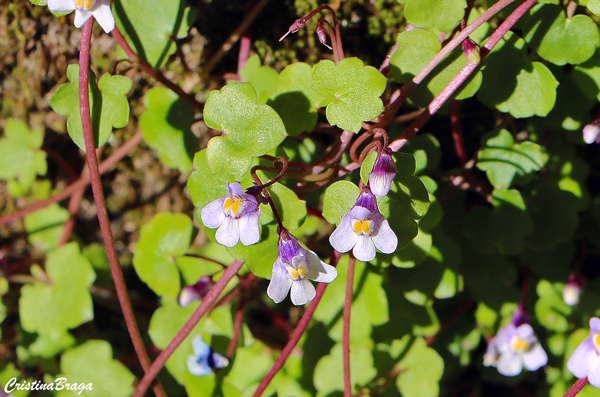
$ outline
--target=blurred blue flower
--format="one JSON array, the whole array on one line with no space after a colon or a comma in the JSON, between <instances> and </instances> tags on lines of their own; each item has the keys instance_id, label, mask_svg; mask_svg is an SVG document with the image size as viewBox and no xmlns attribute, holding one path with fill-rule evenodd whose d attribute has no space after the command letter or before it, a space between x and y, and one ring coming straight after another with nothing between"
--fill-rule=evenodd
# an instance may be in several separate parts
<instances>
[{"instance_id":1,"label":"blurred blue flower","mask_svg":"<svg viewBox=\"0 0 600 397\"><path fill-rule=\"evenodd\" d=\"M590 332L590 336L584 339L575 350L569 360L567 366L568 369L575 377L580 378L588 377L589 383L596 388L600 388L600 320L597 316L589 319Z\"/></svg>"},{"instance_id":2,"label":"blurred blue flower","mask_svg":"<svg viewBox=\"0 0 600 397\"><path fill-rule=\"evenodd\" d=\"M526 323L517 326L514 321L509 324L501 328L493 339L489 342L487 351L484 357L484 366L495 366L500 374L507 376L515 376L521 373L524 365L529 371L534 371L547 364L548 356L537 339L530 324Z\"/></svg>"},{"instance_id":3,"label":"blurred blue flower","mask_svg":"<svg viewBox=\"0 0 600 397\"><path fill-rule=\"evenodd\" d=\"M391 187L392 182L396 174L395 163L390 149L386 148L379 154L374 164L372 172L368 174L369 182L369 187L374 195L382 197L387 196Z\"/></svg>"},{"instance_id":4,"label":"blurred blue flower","mask_svg":"<svg viewBox=\"0 0 600 397\"><path fill-rule=\"evenodd\" d=\"M378 209L376 198L367 186L360 194L355 205L342 218L337 228L330 236L330 243L334 249L342 253L352 250L354 257L359 260L365 262L371 261L375 258L376 252L375 248L382 252L387 254L392 253L396 250L398 243L398 239L387 221Z\"/></svg>"},{"instance_id":5,"label":"blurred blue flower","mask_svg":"<svg viewBox=\"0 0 600 397\"><path fill-rule=\"evenodd\" d=\"M188 370L192 375L199 376L204 376L209 374L216 370L229 366L229 359L213 351L209 345L205 343L201 336L197 335L192 342L193 355L189 355L187 359L187 364Z\"/></svg>"},{"instance_id":6,"label":"blurred blue flower","mask_svg":"<svg viewBox=\"0 0 600 397\"><path fill-rule=\"evenodd\" d=\"M337 276L337 271L334 267L322 262L314 252L304 249L298 242L294 236L290 234L286 229L282 229L280 233L279 244L279 255L273 266L272 277L267 290L267 295L276 303L283 301L291 289L290 295L293 305L303 305L310 301L316 296L316 292L315 288L309 280L328 283L332 282Z\"/></svg>"},{"instance_id":7,"label":"blurred blue flower","mask_svg":"<svg viewBox=\"0 0 600 397\"><path fill-rule=\"evenodd\" d=\"M110 5L110 0L48 0L47 4L51 12L64 12L75 11L74 26L80 29L88 19L93 16L106 33L111 32L114 28L115 24Z\"/></svg>"},{"instance_id":8,"label":"blurred blue flower","mask_svg":"<svg viewBox=\"0 0 600 397\"><path fill-rule=\"evenodd\" d=\"M227 187L229 194L213 201L206 206L201 211L201 219L205 226L212 229L218 228L215 238L218 243L228 247L233 247L240 241L247 246L257 243L260 239L260 230L258 222L260 215L259 203L255 197L249 194L245 193L240 184L236 182L234 183L228 183Z\"/></svg>"}]
</instances>

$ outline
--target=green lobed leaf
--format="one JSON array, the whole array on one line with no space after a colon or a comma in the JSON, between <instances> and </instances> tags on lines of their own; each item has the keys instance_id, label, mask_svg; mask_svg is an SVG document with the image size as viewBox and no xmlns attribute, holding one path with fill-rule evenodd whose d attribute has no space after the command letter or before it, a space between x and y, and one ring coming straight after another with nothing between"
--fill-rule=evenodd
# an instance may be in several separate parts
<instances>
[{"instance_id":1,"label":"green lobed leaf","mask_svg":"<svg viewBox=\"0 0 600 397\"><path fill-rule=\"evenodd\" d=\"M515 143L513 137L508 131L502 129L493 131L485 135L482 139L482 148L478 153L477 167L486 172L491 183L497 189L505 189L511 184L515 175L526 175L535 171L539 171L546 163L549 157L545 150L545 148L533 142L527 141L519 143Z\"/></svg>"},{"instance_id":2,"label":"green lobed leaf","mask_svg":"<svg viewBox=\"0 0 600 397\"><path fill-rule=\"evenodd\" d=\"M268 105L257 103L256 93L249 83L231 83L220 89L211 92L204 108L204 120L210 128L223 131L223 136L213 137L208 144L206 157L213 173L224 172L240 176L244 175L249 169L253 156L260 156L269 152L277 147L284 139L286 135L285 127L277 113Z\"/></svg>"},{"instance_id":3,"label":"green lobed leaf","mask_svg":"<svg viewBox=\"0 0 600 397\"><path fill-rule=\"evenodd\" d=\"M159 297L164 295L174 298L180 293L180 277L175 258L186 253L190 246L193 228L191 219L183 214L161 213L154 216L151 221L142 227L139 240L136 246L133 264L138 275Z\"/></svg>"},{"instance_id":4,"label":"green lobed leaf","mask_svg":"<svg viewBox=\"0 0 600 397\"><path fill-rule=\"evenodd\" d=\"M113 128L121 128L127 125L129 118L129 106L126 96L132 85L132 81L123 76L112 76L105 73L97 83L95 75L90 69L89 78L90 104L93 133L94 133L95 147L101 146L107 142ZM67 74L70 83L63 84L54 94L50 102L52 109L61 115L68 116L67 123L67 129L72 139L81 149L85 150L79 100L79 64L68 65Z\"/></svg>"},{"instance_id":5,"label":"green lobed leaf","mask_svg":"<svg viewBox=\"0 0 600 397\"><path fill-rule=\"evenodd\" d=\"M62 375L67 378L69 383L86 384L91 384L93 390L74 391L62 390L57 393L58 397L77 395L88 397L103 397L107 396L122 397L130 396L134 389L133 384L135 377L122 363L112 358L113 353L109 343L102 340L88 340L83 344L64 353L61 357L60 364Z\"/></svg>"},{"instance_id":6,"label":"green lobed leaf","mask_svg":"<svg viewBox=\"0 0 600 397\"><path fill-rule=\"evenodd\" d=\"M268 101L269 106L273 107L281 117L286 129L287 133L292 136L297 135L305 131L308 132L312 131L316 125L318 113L317 106L321 106L324 99L311 88L313 83L312 79L313 69L309 64L298 62L287 66L278 76L277 81L276 89Z\"/></svg>"},{"instance_id":7,"label":"green lobed leaf","mask_svg":"<svg viewBox=\"0 0 600 397\"><path fill-rule=\"evenodd\" d=\"M89 261L79 253L79 246L75 243L68 243L48 254L46 265L46 273L52 284L40 282L23 286L21 290L21 296L19 300L19 309L21 324L26 331L47 335L53 338L60 338L67 329L74 328L94 318L91 295L88 289L95 279L95 274Z\"/></svg>"},{"instance_id":8,"label":"green lobed leaf","mask_svg":"<svg viewBox=\"0 0 600 397\"><path fill-rule=\"evenodd\" d=\"M531 14L524 27L524 38L537 52L542 58L557 65L574 64L579 64L589 59L595 52L600 43L600 34L596 25L589 16L580 14L567 19L565 12L561 6L550 4L540 4L531 10Z\"/></svg>"},{"instance_id":9,"label":"green lobed leaf","mask_svg":"<svg viewBox=\"0 0 600 397\"><path fill-rule=\"evenodd\" d=\"M279 236L277 232L277 227L274 223L268 225L263 225L261 231L261 238L259 242L250 246L246 246L239 244L234 247L228 249L232 256L239 260L244 261L249 270L257 276L262 278L271 279L273 265L278 255L278 246Z\"/></svg>"},{"instance_id":10,"label":"green lobed leaf","mask_svg":"<svg viewBox=\"0 0 600 397\"><path fill-rule=\"evenodd\" d=\"M583 143L583 134L579 134L583 126L592 122L590 111L596 103L596 97L598 90L595 82L589 78L590 76L579 70L573 70L559 77L559 85L557 91L557 98L556 105L548 115L539 121L550 128L555 128L558 124L564 129L570 131L576 131L581 143Z\"/></svg>"},{"instance_id":11,"label":"green lobed leaf","mask_svg":"<svg viewBox=\"0 0 600 397\"><path fill-rule=\"evenodd\" d=\"M507 112L516 118L522 118L534 116L546 116L554 106L556 98L556 90L558 83L548 68L539 62L530 62L527 57L524 41L515 34L509 32L484 60L483 79L477 97L481 102L502 112Z\"/></svg>"},{"instance_id":12,"label":"green lobed leaf","mask_svg":"<svg viewBox=\"0 0 600 397\"><path fill-rule=\"evenodd\" d=\"M449 32L456 27L464 16L464 10L467 5L466 0L398 0L406 6L404 12L405 17L408 22L422 29L435 28L445 32Z\"/></svg>"},{"instance_id":13,"label":"green lobed leaf","mask_svg":"<svg viewBox=\"0 0 600 397\"><path fill-rule=\"evenodd\" d=\"M51 358L59 353L69 349L76 344L75 338L67 331L65 329L63 333L40 334L36 340L28 348L29 354L36 357Z\"/></svg>"},{"instance_id":14,"label":"green lobed leaf","mask_svg":"<svg viewBox=\"0 0 600 397\"><path fill-rule=\"evenodd\" d=\"M327 104L326 115L330 124L335 125L345 130L357 132L361 129L363 121L368 121L378 116L383 110L383 104L380 98L386 86L386 78L378 70L371 66L365 66L360 59L352 57L344 59L336 64L329 60L321 60L313 69L313 90L325 98L323 104Z\"/></svg>"},{"instance_id":15,"label":"green lobed leaf","mask_svg":"<svg viewBox=\"0 0 600 397\"><path fill-rule=\"evenodd\" d=\"M394 341L392 348L401 351L403 356L398 365L400 373L396 380L396 384L403 397L433 397L438 396L440 391L439 382L444 372L444 362L442 358L433 348L427 346L426 342L421 338L412 339L408 334L398 341ZM401 346L394 346L396 344Z\"/></svg>"},{"instance_id":16,"label":"green lobed leaf","mask_svg":"<svg viewBox=\"0 0 600 397\"><path fill-rule=\"evenodd\" d=\"M323 215L327 222L338 225L343 215L351 209L356 202L357 197L360 193L360 189L354 184L348 181L337 181L328 187L323 198Z\"/></svg>"},{"instance_id":17,"label":"green lobed leaf","mask_svg":"<svg viewBox=\"0 0 600 397\"><path fill-rule=\"evenodd\" d=\"M196 18L197 14L186 7L186 2L181 0L158 0L150 2L142 0L113 1L113 13L117 27L123 34L134 51L144 60L156 69L160 68L175 51L175 37L182 38L187 35L187 31Z\"/></svg>"},{"instance_id":18,"label":"green lobed leaf","mask_svg":"<svg viewBox=\"0 0 600 397\"><path fill-rule=\"evenodd\" d=\"M563 283L552 283L542 279L537 283L536 291L539 297L535 305L535 315L540 324L550 330L557 332L566 332L569 326L568 319L573 309L564 302L562 292L564 285Z\"/></svg>"},{"instance_id":19,"label":"green lobed leaf","mask_svg":"<svg viewBox=\"0 0 600 397\"><path fill-rule=\"evenodd\" d=\"M195 110L170 90L163 87L154 87L147 92L144 97L144 105L147 111L140 117L139 126L145 140L149 146L158 151L159 159L169 167L178 169L181 173L188 173L192 164L192 159L198 148L198 140L189 129L194 119Z\"/></svg>"},{"instance_id":20,"label":"green lobed leaf","mask_svg":"<svg viewBox=\"0 0 600 397\"><path fill-rule=\"evenodd\" d=\"M592 57L585 62L575 66L572 72L572 76L579 90L584 93L587 98L594 101L600 100L600 52L596 52Z\"/></svg>"},{"instance_id":21,"label":"green lobed leaf","mask_svg":"<svg viewBox=\"0 0 600 397\"><path fill-rule=\"evenodd\" d=\"M64 224L70 217L68 210L61 207L56 203L54 203L49 206L29 214L25 216L24 221L25 228L28 233L28 241L39 250L45 252L50 252L58 243L63 233L64 228Z\"/></svg>"},{"instance_id":22,"label":"green lobed leaf","mask_svg":"<svg viewBox=\"0 0 600 397\"><path fill-rule=\"evenodd\" d=\"M42 145L44 136L42 130L36 129L30 130L24 122L14 119L8 119L5 126L4 137L0 138L0 179L7 180L16 180L25 194L29 191L37 175L44 176L47 171L46 153L40 149Z\"/></svg>"},{"instance_id":23,"label":"green lobed leaf","mask_svg":"<svg viewBox=\"0 0 600 397\"><path fill-rule=\"evenodd\" d=\"M600 16L600 0L588 0L586 6L587 7L589 11L598 16L599 14Z\"/></svg>"},{"instance_id":24,"label":"green lobed leaf","mask_svg":"<svg viewBox=\"0 0 600 397\"><path fill-rule=\"evenodd\" d=\"M239 74L243 81L250 83L256 92L257 98L257 102L262 103L266 103L271 94L276 91L277 86L278 74L275 70L267 66L261 66L261 62L258 55L254 54L247 60L244 68L240 70Z\"/></svg>"}]
</instances>

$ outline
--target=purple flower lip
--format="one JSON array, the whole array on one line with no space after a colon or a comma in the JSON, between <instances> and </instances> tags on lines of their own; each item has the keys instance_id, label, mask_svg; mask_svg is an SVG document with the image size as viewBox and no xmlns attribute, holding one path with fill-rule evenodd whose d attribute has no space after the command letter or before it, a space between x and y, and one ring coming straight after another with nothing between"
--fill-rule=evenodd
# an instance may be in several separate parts
<instances>
[{"instance_id":1,"label":"purple flower lip","mask_svg":"<svg viewBox=\"0 0 600 397\"><path fill-rule=\"evenodd\" d=\"M396 174L395 164L390 149L386 148L379 154L374 164L372 172L369 175L369 186L373 194L380 197L387 196L391 187L394 178Z\"/></svg>"},{"instance_id":2,"label":"purple flower lip","mask_svg":"<svg viewBox=\"0 0 600 397\"><path fill-rule=\"evenodd\" d=\"M179 296L179 302L180 306L185 307L197 300L203 299L210 290L213 285L212 277L205 276L200 278L196 284L187 286L183 288Z\"/></svg>"}]
</instances>

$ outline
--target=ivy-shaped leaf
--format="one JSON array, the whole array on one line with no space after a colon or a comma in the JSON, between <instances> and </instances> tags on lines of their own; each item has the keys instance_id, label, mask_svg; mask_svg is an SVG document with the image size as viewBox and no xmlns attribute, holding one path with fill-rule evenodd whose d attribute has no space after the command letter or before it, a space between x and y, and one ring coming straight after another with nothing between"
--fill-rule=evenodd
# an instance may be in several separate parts
<instances>
[{"instance_id":1,"label":"ivy-shaped leaf","mask_svg":"<svg viewBox=\"0 0 600 397\"><path fill-rule=\"evenodd\" d=\"M482 148L478 154L477 167L486 172L491 183L497 189L505 189L511 184L515 175L526 175L533 172L538 171L545 165L549 157L545 150L545 148L533 142L527 141L519 143L515 143L513 137L508 131L501 129L486 134L482 139Z\"/></svg>"},{"instance_id":2,"label":"ivy-shaped leaf","mask_svg":"<svg viewBox=\"0 0 600 397\"><path fill-rule=\"evenodd\" d=\"M94 316L91 296L88 289L95 279L95 273L89 261L79 253L79 246L75 243L69 243L49 253L46 263L46 273L50 280L51 284L40 282L23 286L19 303L19 310L22 327L29 332L35 332L53 337L57 337L63 335L67 329L74 328L88 321L92 320Z\"/></svg>"},{"instance_id":3,"label":"ivy-shaped leaf","mask_svg":"<svg viewBox=\"0 0 600 397\"><path fill-rule=\"evenodd\" d=\"M176 265L175 258L186 253L190 246L193 228L190 218L183 214L161 213L154 216L150 222L142 227L139 240L136 246L133 264L139 277L159 296L165 295L175 298L180 290L180 276Z\"/></svg>"},{"instance_id":4,"label":"ivy-shaped leaf","mask_svg":"<svg viewBox=\"0 0 600 397\"><path fill-rule=\"evenodd\" d=\"M44 136L42 131L38 129L29 130L27 126L24 122L14 119L8 119L5 126L4 137L0 138L0 179L7 180L14 180L20 187L21 193L26 194L31 187L37 175L44 176L47 171L46 153L40 149L42 145Z\"/></svg>"},{"instance_id":5,"label":"ivy-shaped leaf","mask_svg":"<svg viewBox=\"0 0 600 397\"><path fill-rule=\"evenodd\" d=\"M67 378L69 383L74 383L87 385L91 384L92 390L77 391L81 396L90 397L104 397L109 395L116 397L124 397L132 395L135 377L122 363L114 359L111 346L108 342L101 340L89 340L81 345L66 352L61 356L60 365L62 376ZM58 397L74 396L75 391L62 390L57 393Z\"/></svg>"},{"instance_id":6,"label":"ivy-shaped leaf","mask_svg":"<svg viewBox=\"0 0 600 397\"><path fill-rule=\"evenodd\" d=\"M585 4L589 11L598 16L600 16L600 0L588 0L587 3L588 4Z\"/></svg>"},{"instance_id":7,"label":"ivy-shaped leaf","mask_svg":"<svg viewBox=\"0 0 600 397\"><path fill-rule=\"evenodd\" d=\"M540 324L550 330L557 332L563 332L567 331L569 327L569 323L568 319L572 312L572 308L564 302L562 290L565 284L559 283L552 283L542 279L537 283L536 291L539 297L535 305L535 315Z\"/></svg>"},{"instance_id":8,"label":"ivy-shaped leaf","mask_svg":"<svg viewBox=\"0 0 600 397\"><path fill-rule=\"evenodd\" d=\"M248 170L251 164L253 156L261 156L275 149L284 139L286 135L285 127L276 111L267 105L258 103L255 91L249 83L231 83L220 89L211 92L204 108L204 120L210 128L223 131L223 136L214 137L209 141L207 149L207 160L213 173L224 172L240 176L244 175Z\"/></svg>"},{"instance_id":9,"label":"ivy-shaped leaf","mask_svg":"<svg viewBox=\"0 0 600 397\"><path fill-rule=\"evenodd\" d=\"M422 29L435 28L445 32L449 32L456 27L464 16L464 10L467 5L466 0L400 0L400 3L405 4L404 14L408 22Z\"/></svg>"},{"instance_id":10,"label":"ivy-shaped leaf","mask_svg":"<svg viewBox=\"0 0 600 397\"><path fill-rule=\"evenodd\" d=\"M126 96L132 85L132 81L124 76L112 76L105 73L97 84L95 74L90 70L89 77L90 105L95 147L99 147L106 143L109 138L113 128L121 128L127 125L129 118L129 106ZM50 102L51 107L60 115L67 116L67 129L72 139L81 149L85 150L79 99L79 64L70 64L67 70L67 75L70 82L62 85L54 94Z\"/></svg>"},{"instance_id":11,"label":"ivy-shaped leaf","mask_svg":"<svg viewBox=\"0 0 600 397\"><path fill-rule=\"evenodd\" d=\"M365 66L360 59L353 57L344 59L336 65L331 60L322 60L313 68L313 90L324 97L324 104L327 103L326 114L329 124L336 125L345 130L357 132L361 129L362 122L371 120L383 112L383 104L380 97L386 86L387 80L378 70L371 66Z\"/></svg>"},{"instance_id":12,"label":"ivy-shaped leaf","mask_svg":"<svg viewBox=\"0 0 600 397\"><path fill-rule=\"evenodd\" d=\"M158 151L159 158L169 167L178 169L182 174L190 171L193 155L198 149L198 140L190 130L190 126L193 122L195 111L190 105L186 103L170 90L162 87L154 87L147 92L144 97L144 104L147 111L140 117L139 126L145 140L149 146Z\"/></svg>"},{"instance_id":13,"label":"ivy-shaped leaf","mask_svg":"<svg viewBox=\"0 0 600 397\"><path fill-rule=\"evenodd\" d=\"M284 122L288 134L293 135L297 135L304 131L309 132L313 130L316 125L318 112L316 107L321 105L324 99L311 88L313 83L312 78L313 69L309 64L298 62L287 66L278 76L276 90L267 103L276 110Z\"/></svg>"},{"instance_id":14,"label":"ivy-shaped leaf","mask_svg":"<svg viewBox=\"0 0 600 397\"><path fill-rule=\"evenodd\" d=\"M537 52L543 58L557 65L572 64L579 64L586 61L593 55L600 44L600 34L596 25L589 16L580 14L567 19L565 12L561 6L550 4L540 4L531 10L531 15L524 26L524 38Z\"/></svg>"},{"instance_id":15,"label":"ivy-shaped leaf","mask_svg":"<svg viewBox=\"0 0 600 397\"><path fill-rule=\"evenodd\" d=\"M556 90L558 83L549 69L544 65L538 62L530 62L527 57L524 41L515 34L510 32L505 37L482 62L486 66L483 70L483 79L477 97L481 102L491 107L495 107L502 112L507 112L516 118L524 118L534 116L545 116L554 108L556 97Z\"/></svg>"},{"instance_id":16,"label":"ivy-shaped leaf","mask_svg":"<svg viewBox=\"0 0 600 397\"><path fill-rule=\"evenodd\" d=\"M186 2L182 0L156 0L149 3L143 0L113 1L113 12L116 24L134 50L141 58L149 63L153 68L158 69L165 63L171 54L175 52L176 47L174 38L181 38L186 37L190 26L192 26L198 14L195 10L186 7Z\"/></svg>"},{"instance_id":17,"label":"ivy-shaped leaf","mask_svg":"<svg viewBox=\"0 0 600 397\"><path fill-rule=\"evenodd\" d=\"M246 62L244 69L240 70L239 74L243 81L250 83L256 92L257 98L257 102L261 103L265 103L272 93L276 91L278 77L278 73L273 69L267 66L261 66L261 62L258 55L254 53Z\"/></svg>"},{"instance_id":18,"label":"ivy-shaped leaf","mask_svg":"<svg viewBox=\"0 0 600 397\"><path fill-rule=\"evenodd\" d=\"M425 343L424 339L420 338L413 339L413 337L407 335L400 340L393 342L392 347L393 355L393 357L403 356L397 366L400 372L396 380L396 384L402 396L409 397L425 397L438 396L440 391L439 382L444 372L444 361L436 351Z\"/></svg>"},{"instance_id":19,"label":"ivy-shaped leaf","mask_svg":"<svg viewBox=\"0 0 600 397\"><path fill-rule=\"evenodd\" d=\"M58 243L62 235L64 227L64 223L68 220L70 216L68 210L59 206L56 202L49 206L34 212L25 216L24 221L25 228L28 233L28 240L39 250L45 252L50 252Z\"/></svg>"},{"instance_id":20,"label":"ivy-shaped leaf","mask_svg":"<svg viewBox=\"0 0 600 397\"><path fill-rule=\"evenodd\" d=\"M583 63L576 66L572 72L572 76L581 92L583 92L588 99L596 101L600 101L600 52L596 52L590 59Z\"/></svg>"}]
</instances>

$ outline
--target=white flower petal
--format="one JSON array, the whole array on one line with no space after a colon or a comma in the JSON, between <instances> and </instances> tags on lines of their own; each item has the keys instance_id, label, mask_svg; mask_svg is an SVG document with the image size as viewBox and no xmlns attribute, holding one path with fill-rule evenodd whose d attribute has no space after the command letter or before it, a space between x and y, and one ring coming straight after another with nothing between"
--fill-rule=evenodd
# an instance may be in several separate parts
<instances>
[{"instance_id":1,"label":"white flower petal","mask_svg":"<svg viewBox=\"0 0 600 397\"><path fill-rule=\"evenodd\" d=\"M75 15L74 24L76 28L81 28L86 21L92 16L91 12L88 11L83 9L76 9L75 11Z\"/></svg>"},{"instance_id":2,"label":"white flower petal","mask_svg":"<svg viewBox=\"0 0 600 397\"><path fill-rule=\"evenodd\" d=\"M225 217L225 219L221 226L218 229L216 233L215 238L218 243L227 247L233 247L238 243L240 235L238 222L235 218Z\"/></svg>"},{"instance_id":3,"label":"white flower petal","mask_svg":"<svg viewBox=\"0 0 600 397\"><path fill-rule=\"evenodd\" d=\"M212 373L212 370L208 364L208 360L201 360L199 363L197 358L193 355L189 355L186 362L188 370L192 375L199 376L204 376Z\"/></svg>"},{"instance_id":4,"label":"white flower petal","mask_svg":"<svg viewBox=\"0 0 600 397\"><path fill-rule=\"evenodd\" d=\"M593 332L600 330L600 318L596 317L591 317L589 321L590 331Z\"/></svg>"},{"instance_id":5,"label":"white flower petal","mask_svg":"<svg viewBox=\"0 0 600 397\"><path fill-rule=\"evenodd\" d=\"M513 352L508 352L501 355L496 365L499 373L505 376L515 376L521 373L523 366L522 359L520 355Z\"/></svg>"},{"instance_id":6,"label":"white flower petal","mask_svg":"<svg viewBox=\"0 0 600 397\"><path fill-rule=\"evenodd\" d=\"M381 251L382 253L389 254L393 253L397 249L398 243L397 237L389 225L388 221L384 220L380 227L377 235L372 237L375 247Z\"/></svg>"},{"instance_id":7,"label":"white flower petal","mask_svg":"<svg viewBox=\"0 0 600 397\"><path fill-rule=\"evenodd\" d=\"M110 5L101 4L96 10L92 11L92 14L98 23L106 33L110 33L114 29L115 25L114 17L113 16Z\"/></svg>"},{"instance_id":8,"label":"white flower petal","mask_svg":"<svg viewBox=\"0 0 600 397\"><path fill-rule=\"evenodd\" d=\"M374 244L371 237L363 236L357 236L357 241L352 252L355 258L360 261L365 262L372 261L375 257L376 253Z\"/></svg>"},{"instance_id":9,"label":"white flower petal","mask_svg":"<svg viewBox=\"0 0 600 397\"><path fill-rule=\"evenodd\" d=\"M571 356L567 364L568 369L575 377L579 378L583 378L589 376L589 364L595 355L597 357L593 343L591 337L588 337L583 340L575 350Z\"/></svg>"},{"instance_id":10,"label":"white flower petal","mask_svg":"<svg viewBox=\"0 0 600 397\"><path fill-rule=\"evenodd\" d=\"M346 213L342 218L339 225L336 229L330 236L329 240L332 247L339 252L344 253L350 251L355 245L358 237L356 233L352 230L351 221L351 217L350 213Z\"/></svg>"},{"instance_id":11,"label":"white flower petal","mask_svg":"<svg viewBox=\"0 0 600 397\"><path fill-rule=\"evenodd\" d=\"M522 339L528 340L532 335L535 339L534 332L534 331L530 324L526 323L525 323L516 328L515 333L516 335Z\"/></svg>"},{"instance_id":12,"label":"white flower petal","mask_svg":"<svg viewBox=\"0 0 600 397\"><path fill-rule=\"evenodd\" d=\"M271 280L267 290L267 294L275 303L279 303L284 300L288 293L292 284L292 280L290 279L288 274L283 267L283 265L278 258L273 267Z\"/></svg>"},{"instance_id":13,"label":"white flower petal","mask_svg":"<svg viewBox=\"0 0 600 397\"><path fill-rule=\"evenodd\" d=\"M240 237L242 244L248 246L257 243L260 239L260 228L259 224L260 210L258 210L249 213L238 220L239 223Z\"/></svg>"},{"instance_id":14,"label":"white flower petal","mask_svg":"<svg viewBox=\"0 0 600 397\"><path fill-rule=\"evenodd\" d=\"M204 207L201 211L201 219L204 225L209 228L212 229L218 228L223 222L225 218L225 215L223 211L223 206L224 202L227 197L222 197L213 201Z\"/></svg>"},{"instance_id":15,"label":"white flower petal","mask_svg":"<svg viewBox=\"0 0 600 397\"><path fill-rule=\"evenodd\" d=\"M313 299L316 295L316 291L314 286L306 279L298 281L292 283L290 295L293 305L303 305L307 303Z\"/></svg>"},{"instance_id":16,"label":"white flower petal","mask_svg":"<svg viewBox=\"0 0 600 397\"><path fill-rule=\"evenodd\" d=\"M600 388L600 356L595 355L588 361L589 367L589 371L588 380L591 385L597 388Z\"/></svg>"},{"instance_id":17,"label":"white flower petal","mask_svg":"<svg viewBox=\"0 0 600 397\"><path fill-rule=\"evenodd\" d=\"M50 11L55 12L63 12L72 11L76 9L75 2L74 0L48 0L47 5Z\"/></svg>"},{"instance_id":18,"label":"white flower petal","mask_svg":"<svg viewBox=\"0 0 600 397\"><path fill-rule=\"evenodd\" d=\"M531 371L535 371L544 366L548 363L548 357L542 346L537 342L532 349L528 351L523 354L523 360L525 368Z\"/></svg>"},{"instance_id":19,"label":"white flower petal","mask_svg":"<svg viewBox=\"0 0 600 397\"><path fill-rule=\"evenodd\" d=\"M329 283L333 281L337 276L337 269L321 261L317 255L313 251L308 251L309 269L308 278L315 281Z\"/></svg>"},{"instance_id":20,"label":"white flower petal","mask_svg":"<svg viewBox=\"0 0 600 397\"><path fill-rule=\"evenodd\" d=\"M192 341L192 348L195 356L200 358L204 357L208 357L210 353L210 347L203 339L200 335L197 335Z\"/></svg>"}]
</instances>

